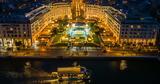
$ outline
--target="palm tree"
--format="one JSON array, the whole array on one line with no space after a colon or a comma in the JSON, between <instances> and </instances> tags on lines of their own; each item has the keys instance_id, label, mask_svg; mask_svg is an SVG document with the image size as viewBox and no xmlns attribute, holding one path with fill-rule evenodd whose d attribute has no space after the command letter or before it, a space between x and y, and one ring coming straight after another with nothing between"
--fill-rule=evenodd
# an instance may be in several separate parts
<instances>
[{"instance_id":1,"label":"palm tree","mask_svg":"<svg viewBox=\"0 0 160 84\"><path fill-rule=\"evenodd\" d=\"M97 21L96 22L92 22L88 23L89 27L91 27L91 31L96 32L100 31L99 30L98 24Z\"/></svg>"}]
</instances>

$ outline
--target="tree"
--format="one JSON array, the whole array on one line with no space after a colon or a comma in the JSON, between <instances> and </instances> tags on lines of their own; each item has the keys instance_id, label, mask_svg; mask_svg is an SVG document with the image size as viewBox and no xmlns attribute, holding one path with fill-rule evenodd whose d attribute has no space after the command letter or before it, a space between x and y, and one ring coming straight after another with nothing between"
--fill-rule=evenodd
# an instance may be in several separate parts
<instances>
[{"instance_id":1,"label":"tree","mask_svg":"<svg viewBox=\"0 0 160 84\"><path fill-rule=\"evenodd\" d=\"M68 21L69 19L67 15L65 15L63 19L59 19L57 22L59 23L58 29L59 27L60 32L63 31L64 31L64 27L68 24Z\"/></svg>"},{"instance_id":2,"label":"tree","mask_svg":"<svg viewBox=\"0 0 160 84\"><path fill-rule=\"evenodd\" d=\"M54 28L53 28L51 32L52 32L52 36L57 34L58 32L56 27Z\"/></svg>"},{"instance_id":3,"label":"tree","mask_svg":"<svg viewBox=\"0 0 160 84\"><path fill-rule=\"evenodd\" d=\"M63 20L61 21L63 21L63 25L66 26L68 23L69 19L67 15L65 15Z\"/></svg>"},{"instance_id":4,"label":"tree","mask_svg":"<svg viewBox=\"0 0 160 84\"><path fill-rule=\"evenodd\" d=\"M90 28L91 26L91 31L97 33L95 34L99 34L100 33L97 21L95 22L89 22L88 24Z\"/></svg>"}]
</instances>

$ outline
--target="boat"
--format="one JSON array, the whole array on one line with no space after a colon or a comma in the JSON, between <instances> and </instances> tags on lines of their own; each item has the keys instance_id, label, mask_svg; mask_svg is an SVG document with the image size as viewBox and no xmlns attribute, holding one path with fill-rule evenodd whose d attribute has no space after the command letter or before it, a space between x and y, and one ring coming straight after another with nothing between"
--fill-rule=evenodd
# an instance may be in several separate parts
<instances>
[{"instance_id":1,"label":"boat","mask_svg":"<svg viewBox=\"0 0 160 84\"><path fill-rule=\"evenodd\" d=\"M90 80L91 73L90 72L86 67L83 67L79 65L80 66L66 67L59 67L57 68L57 72L52 72L52 74L54 77L58 77L59 81L78 81L76 80L86 81Z\"/></svg>"}]
</instances>

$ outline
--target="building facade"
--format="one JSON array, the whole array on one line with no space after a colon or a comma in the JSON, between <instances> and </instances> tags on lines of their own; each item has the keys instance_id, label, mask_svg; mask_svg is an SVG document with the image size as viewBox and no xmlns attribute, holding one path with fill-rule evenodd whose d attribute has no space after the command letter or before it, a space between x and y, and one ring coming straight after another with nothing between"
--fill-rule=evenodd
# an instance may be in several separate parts
<instances>
[{"instance_id":1,"label":"building facade","mask_svg":"<svg viewBox=\"0 0 160 84\"><path fill-rule=\"evenodd\" d=\"M72 18L72 19L76 20L78 18L85 18L85 0L72 0L71 6Z\"/></svg>"},{"instance_id":2,"label":"building facade","mask_svg":"<svg viewBox=\"0 0 160 84\"><path fill-rule=\"evenodd\" d=\"M41 7L40 7L27 13L24 15L15 15L5 16L1 16L0 21L0 47L3 48L13 48L17 46L28 47L32 46L35 41L36 41L36 37L40 34L38 34L46 25L47 27L50 18L46 18L49 17L50 17L48 11L49 13L49 9L43 6Z\"/></svg>"},{"instance_id":3,"label":"building facade","mask_svg":"<svg viewBox=\"0 0 160 84\"><path fill-rule=\"evenodd\" d=\"M80 16L84 14L86 20L87 19L98 19L98 21L103 25L99 25L99 26L111 31L112 32L114 37L116 37L116 42L121 43L131 43L135 44L140 43L144 45L155 45L158 32L159 25L155 20L142 18L138 20L133 19L129 19L123 20L127 17L124 14L112 7L108 6L101 6L97 5L85 4L84 5L83 0L80 0L83 2L80 4L76 3L76 1L71 4L67 3L56 3L50 4L46 6L42 6L35 9L22 15L1 16L0 25L0 47L3 48L9 47L13 47L17 45L17 42L21 42L21 44L25 47L29 47L34 45L40 35L40 32L49 24L53 21L66 16L70 19L74 19L75 17ZM77 9L76 8L73 14L73 7L75 7L76 5ZM79 11L83 9L83 14Z\"/></svg>"},{"instance_id":4,"label":"building facade","mask_svg":"<svg viewBox=\"0 0 160 84\"><path fill-rule=\"evenodd\" d=\"M152 18L129 18L127 19L123 22L122 23L121 29L120 33L121 37L120 39L121 43L138 44L141 45L156 45L157 38L158 34L159 27L160 27L159 23Z\"/></svg>"},{"instance_id":5,"label":"building facade","mask_svg":"<svg viewBox=\"0 0 160 84\"><path fill-rule=\"evenodd\" d=\"M1 22L0 27L1 31L0 32L0 47L2 48L15 47L16 45L16 43L21 42L20 44L26 44L21 46L23 46L28 47L26 46L31 46L31 29L30 24L26 23L16 23L12 22L14 23L4 23L2 24Z\"/></svg>"},{"instance_id":6,"label":"building facade","mask_svg":"<svg viewBox=\"0 0 160 84\"><path fill-rule=\"evenodd\" d=\"M0 23L1 26L0 27L3 31L1 31L0 36L1 36L0 39L1 46L6 47L11 47L15 46L16 42L22 41L20 42L25 46L30 46L34 45L37 39L40 35L40 32L50 23L54 20L56 20L60 18L65 18L63 17L68 16L69 19L73 19L72 7L74 7L70 4L66 3L55 3L47 6L42 6L35 9L31 11L24 14L24 16L18 16L14 18L12 22L10 21L10 17L8 17L8 20ZM95 5L88 5L90 4L84 5L84 2L81 7L74 4L73 5L75 6L84 8L86 10L82 10L86 13L84 15L86 19L94 18L98 19L97 18L102 22L103 22L105 28L109 28L114 34L114 36L116 36L118 41L119 36L120 26L119 20L112 15L115 15L110 13L114 10L119 11L111 7L105 6L106 7ZM6 20L6 17L3 17L1 21ZM77 13L76 17L80 15L81 15L80 11L79 13ZM77 12L82 9L77 9L76 13ZM14 15L10 16L13 17L13 16ZM7 46L6 44L7 42ZM83 3L83 0L82 1ZM21 18L22 17L24 18Z\"/></svg>"},{"instance_id":7,"label":"building facade","mask_svg":"<svg viewBox=\"0 0 160 84\"><path fill-rule=\"evenodd\" d=\"M125 15L119 11L113 8L114 7L106 6L102 6L96 5L86 4L84 5L84 3L82 4L81 5L85 6L81 8L83 8L83 11L85 11L84 15L81 15L85 17L85 19L94 19L98 20L102 22L103 25L104 23L103 27L109 29L112 33L113 31L114 37L116 37L116 41L118 41L120 37L119 32L120 34L120 19L117 17L114 16L124 16L122 17L124 20L125 16ZM71 3L73 4L64 3L58 3L50 4L50 6L48 6L50 9L51 14L52 16L51 15L52 20L55 20L59 18L64 18L62 17L68 16L69 19L73 19L73 21L76 17L81 16L80 12L78 13L77 14L80 14L78 15L75 14L76 12L77 11L81 9L77 9L81 6L80 5L81 4L77 4L76 2ZM77 8L73 14L73 10L72 7L76 6L77 5L78 5ZM75 6L71 6L73 5Z\"/></svg>"}]
</instances>

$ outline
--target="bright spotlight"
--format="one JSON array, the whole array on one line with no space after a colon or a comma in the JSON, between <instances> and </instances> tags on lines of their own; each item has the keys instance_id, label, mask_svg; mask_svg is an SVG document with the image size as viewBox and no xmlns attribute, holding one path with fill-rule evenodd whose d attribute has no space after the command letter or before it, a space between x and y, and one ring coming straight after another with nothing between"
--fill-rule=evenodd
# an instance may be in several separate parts
<instances>
[{"instance_id":1,"label":"bright spotlight","mask_svg":"<svg viewBox=\"0 0 160 84\"><path fill-rule=\"evenodd\" d=\"M35 43L38 44L40 42L36 40Z\"/></svg>"},{"instance_id":2,"label":"bright spotlight","mask_svg":"<svg viewBox=\"0 0 160 84\"><path fill-rule=\"evenodd\" d=\"M112 40L108 38L107 41L111 41Z\"/></svg>"},{"instance_id":3,"label":"bright spotlight","mask_svg":"<svg viewBox=\"0 0 160 84\"><path fill-rule=\"evenodd\" d=\"M88 24L86 24L86 27L88 27Z\"/></svg>"},{"instance_id":4,"label":"bright spotlight","mask_svg":"<svg viewBox=\"0 0 160 84\"><path fill-rule=\"evenodd\" d=\"M73 22L72 27L75 27L75 23L74 24Z\"/></svg>"},{"instance_id":5,"label":"bright spotlight","mask_svg":"<svg viewBox=\"0 0 160 84\"><path fill-rule=\"evenodd\" d=\"M67 28L68 27L71 25L67 24Z\"/></svg>"},{"instance_id":6,"label":"bright spotlight","mask_svg":"<svg viewBox=\"0 0 160 84\"><path fill-rule=\"evenodd\" d=\"M89 28L86 28L85 31L87 35L89 34L90 30Z\"/></svg>"}]
</instances>

